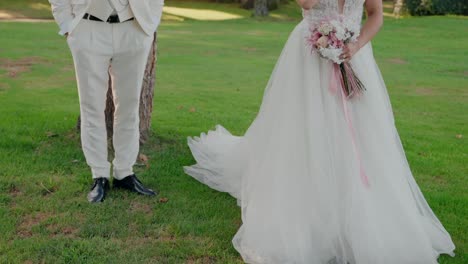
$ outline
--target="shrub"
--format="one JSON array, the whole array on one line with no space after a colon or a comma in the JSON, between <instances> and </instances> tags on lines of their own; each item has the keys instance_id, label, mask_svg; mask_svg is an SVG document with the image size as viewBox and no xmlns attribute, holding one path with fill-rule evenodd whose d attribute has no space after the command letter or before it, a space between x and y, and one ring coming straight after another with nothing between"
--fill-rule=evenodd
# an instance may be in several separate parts
<instances>
[{"instance_id":1,"label":"shrub","mask_svg":"<svg viewBox=\"0 0 468 264\"><path fill-rule=\"evenodd\" d=\"M434 8L436 13L441 14L451 14L464 15L468 15L468 1L466 0L432 0L433 2Z\"/></svg>"},{"instance_id":2,"label":"shrub","mask_svg":"<svg viewBox=\"0 0 468 264\"><path fill-rule=\"evenodd\" d=\"M468 15L468 4L467 0L406 0L406 5L411 15L425 16L426 15L442 15L447 14Z\"/></svg>"}]
</instances>

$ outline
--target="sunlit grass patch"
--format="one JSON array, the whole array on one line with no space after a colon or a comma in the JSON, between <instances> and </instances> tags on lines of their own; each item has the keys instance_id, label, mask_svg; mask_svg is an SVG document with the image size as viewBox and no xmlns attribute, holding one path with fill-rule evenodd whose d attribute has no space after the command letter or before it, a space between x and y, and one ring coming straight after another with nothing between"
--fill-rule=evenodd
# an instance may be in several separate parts
<instances>
[{"instance_id":1,"label":"sunlit grass patch","mask_svg":"<svg viewBox=\"0 0 468 264\"><path fill-rule=\"evenodd\" d=\"M188 18L196 20L209 21L226 20L244 18L239 15L226 12L219 11L206 9L197 9L185 8L165 6L163 10L166 14L174 15L176 16Z\"/></svg>"}]
</instances>

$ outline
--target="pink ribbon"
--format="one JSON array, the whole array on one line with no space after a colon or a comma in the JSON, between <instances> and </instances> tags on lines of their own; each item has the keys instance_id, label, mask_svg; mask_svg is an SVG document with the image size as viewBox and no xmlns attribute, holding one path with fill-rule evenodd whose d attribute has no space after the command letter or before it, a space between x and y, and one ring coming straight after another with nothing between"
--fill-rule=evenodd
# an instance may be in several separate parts
<instances>
[{"instance_id":1,"label":"pink ribbon","mask_svg":"<svg viewBox=\"0 0 468 264\"><path fill-rule=\"evenodd\" d=\"M356 141L355 131L352 120L346 97L344 90L342 77L340 69L338 64L333 63L333 73L331 74L330 85L329 89L332 94L336 95L339 89L341 92L341 99L344 111L345 117L351 137L352 146L357 160L359 164L360 176L361 180L365 187L370 187L369 181L362 162L361 155L358 149Z\"/></svg>"}]
</instances>

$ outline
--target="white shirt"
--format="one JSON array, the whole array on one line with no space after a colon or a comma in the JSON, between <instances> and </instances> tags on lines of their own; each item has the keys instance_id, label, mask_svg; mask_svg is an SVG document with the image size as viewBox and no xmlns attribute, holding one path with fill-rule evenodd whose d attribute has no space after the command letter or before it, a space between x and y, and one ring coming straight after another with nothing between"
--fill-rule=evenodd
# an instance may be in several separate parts
<instances>
[{"instance_id":1,"label":"white shirt","mask_svg":"<svg viewBox=\"0 0 468 264\"><path fill-rule=\"evenodd\" d=\"M129 19L133 17L134 17L134 15L129 4L128 0L108 0L109 4L113 9L113 13L112 11L111 15L118 15L121 22ZM118 8L115 7L117 6Z\"/></svg>"},{"instance_id":2,"label":"white shirt","mask_svg":"<svg viewBox=\"0 0 468 264\"><path fill-rule=\"evenodd\" d=\"M135 16L134 15L129 4L128 0L92 0L90 5L88 11L91 15L95 16L104 21L106 21L109 17L109 16L117 14L120 21L125 21Z\"/></svg>"}]
</instances>

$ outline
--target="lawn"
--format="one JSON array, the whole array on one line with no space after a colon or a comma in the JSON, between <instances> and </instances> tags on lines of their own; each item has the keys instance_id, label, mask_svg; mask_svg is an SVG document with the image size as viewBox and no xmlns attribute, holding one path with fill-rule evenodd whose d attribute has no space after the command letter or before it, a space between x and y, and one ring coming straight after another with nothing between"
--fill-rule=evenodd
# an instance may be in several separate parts
<instances>
[{"instance_id":1,"label":"lawn","mask_svg":"<svg viewBox=\"0 0 468 264\"><path fill-rule=\"evenodd\" d=\"M276 19L260 20L250 19L246 12L231 7L224 9L217 5L216 10L243 16L239 19L211 22L170 15L160 28L157 79L151 140L140 151L149 157L149 166L138 166L137 171L144 183L161 191L157 199L141 197L121 191L113 191L103 204L91 205L85 200L91 178L80 148L79 137L75 129L79 108L71 58L65 40L58 36L55 23L20 23L0 22L0 263L242 263L230 240L240 225L240 212L235 200L228 195L214 191L183 174L182 166L192 164L193 160L185 143L186 137L196 135L220 123L236 134L243 134L256 115L266 83L277 58L290 32L299 21L291 6ZM427 17L429 18L386 19L384 27L373 43L375 56L384 76L392 101L397 125L413 172L430 205L451 234L457 247L455 258L442 257L439 263L456 264L468 263L468 191L467 187L468 77L466 44L468 40L468 20L460 17ZM201 4L201 9L213 4Z\"/></svg>"}]
</instances>

